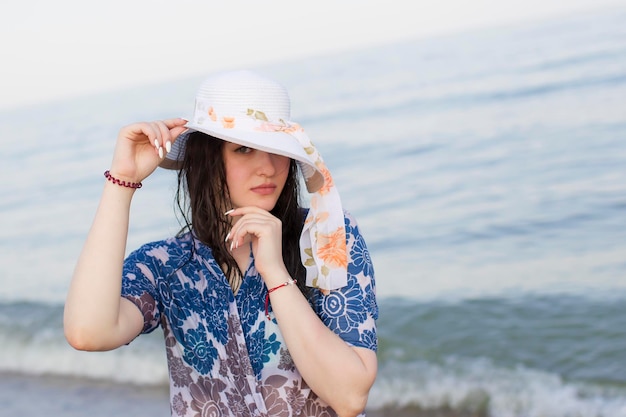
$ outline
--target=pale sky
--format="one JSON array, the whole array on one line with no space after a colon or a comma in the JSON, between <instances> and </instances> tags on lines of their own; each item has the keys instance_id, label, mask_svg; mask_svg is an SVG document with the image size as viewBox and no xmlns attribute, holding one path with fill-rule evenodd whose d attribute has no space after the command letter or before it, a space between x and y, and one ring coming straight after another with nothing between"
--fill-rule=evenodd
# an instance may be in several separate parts
<instances>
[{"instance_id":1,"label":"pale sky","mask_svg":"<svg viewBox=\"0 0 626 417\"><path fill-rule=\"evenodd\" d=\"M287 0L246 1L242 0L2 0L0 7L0 110L46 101L91 94L109 90L199 75L226 68L247 67L407 39L456 32L472 28L500 25L625 4L626 0L320 0L306 2Z\"/></svg>"}]
</instances>

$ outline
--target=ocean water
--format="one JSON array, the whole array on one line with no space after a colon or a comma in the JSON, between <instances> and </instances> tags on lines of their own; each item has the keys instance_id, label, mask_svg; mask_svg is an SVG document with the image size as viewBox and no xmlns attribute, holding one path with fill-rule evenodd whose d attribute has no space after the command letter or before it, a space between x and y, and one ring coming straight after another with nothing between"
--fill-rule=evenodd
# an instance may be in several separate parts
<instances>
[{"instance_id":1,"label":"ocean water","mask_svg":"<svg viewBox=\"0 0 626 417\"><path fill-rule=\"evenodd\" d=\"M291 90L293 115L309 132L331 168L345 207L357 217L375 262L379 302L380 374L370 396L369 409L404 407L479 412L496 417L626 416L626 7L549 20L395 44L255 68L282 81ZM132 121L187 115L201 77L0 112L3 151L0 155L0 266L0 373L6 375L46 375L152 387L166 387L167 371L159 332L139 338L128 347L105 353L73 352L62 335L62 308L71 273L92 218L119 127ZM135 196L127 250L178 231L173 205L174 175L158 170Z\"/></svg>"}]
</instances>

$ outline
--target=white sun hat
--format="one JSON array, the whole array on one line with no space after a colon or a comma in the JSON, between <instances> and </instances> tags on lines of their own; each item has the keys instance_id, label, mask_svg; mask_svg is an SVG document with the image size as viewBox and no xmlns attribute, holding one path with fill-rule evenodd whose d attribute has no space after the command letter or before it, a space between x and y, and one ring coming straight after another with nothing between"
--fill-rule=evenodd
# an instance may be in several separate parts
<instances>
[{"instance_id":1,"label":"white sun hat","mask_svg":"<svg viewBox=\"0 0 626 417\"><path fill-rule=\"evenodd\" d=\"M302 172L309 192L316 192L324 183L323 173L316 165L316 156L310 149L308 154L307 149L291 133L302 128L290 120L290 100L287 90L280 84L251 71L244 70L219 73L208 78L204 81L197 92L193 114L186 125L190 129L178 138L160 166L169 169L178 169L184 156L184 149L189 133L198 131L217 138L270 153L282 155L296 160Z\"/></svg>"},{"instance_id":2,"label":"white sun hat","mask_svg":"<svg viewBox=\"0 0 626 417\"><path fill-rule=\"evenodd\" d=\"M214 74L203 81L197 93L193 113L186 126L189 130L178 137L159 166L168 169L179 169L184 158L186 141L191 132L198 131L213 137L270 153L286 156L297 162L302 173L308 190L311 194L310 207L300 239L301 260L307 271L306 281L308 286L329 290L345 286L347 282L347 257L344 215L339 195L331 176L319 153L300 125L292 121L290 115L290 100L287 90L278 83L252 71L231 71Z\"/></svg>"}]
</instances>

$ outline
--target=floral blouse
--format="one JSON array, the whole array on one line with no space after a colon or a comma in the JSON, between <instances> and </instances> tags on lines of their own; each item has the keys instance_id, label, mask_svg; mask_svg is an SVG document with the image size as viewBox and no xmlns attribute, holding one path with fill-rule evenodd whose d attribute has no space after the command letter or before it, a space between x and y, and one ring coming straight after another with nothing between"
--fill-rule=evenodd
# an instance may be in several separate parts
<instances>
[{"instance_id":1,"label":"floral blouse","mask_svg":"<svg viewBox=\"0 0 626 417\"><path fill-rule=\"evenodd\" d=\"M144 316L144 333L149 333L161 324L164 332L170 379L170 403L172 416L237 416L336 416L335 412L312 392L300 375L293 362L275 319L268 320L265 315L265 300L267 289L252 259L237 295L233 293L225 275L213 257L211 249L188 233L179 237L147 244L130 254L124 263L122 295L136 304ZM350 345L377 350L375 321L378 316L373 269L369 253L355 221L348 212L344 214L349 258L348 285L326 295L310 287L309 303L324 323Z\"/></svg>"}]
</instances>

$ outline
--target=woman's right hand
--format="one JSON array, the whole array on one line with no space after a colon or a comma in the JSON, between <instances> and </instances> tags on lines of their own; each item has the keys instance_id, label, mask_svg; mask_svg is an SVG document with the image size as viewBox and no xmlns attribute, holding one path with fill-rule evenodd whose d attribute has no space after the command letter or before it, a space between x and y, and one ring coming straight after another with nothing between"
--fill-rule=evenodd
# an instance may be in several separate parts
<instances>
[{"instance_id":1,"label":"woman's right hand","mask_svg":"<svg viewBox=\"0 0 626 417\"><path fill-rule=\"evenodd\" d=\"M116 178L131 182L141 182L152 173L163 159L165 154L180 134L187 130L184 126L187 120L180 118L148 122L140 122L127 125L121 129L118 136L110 172Z\"/></svg>"}]
</instances>

